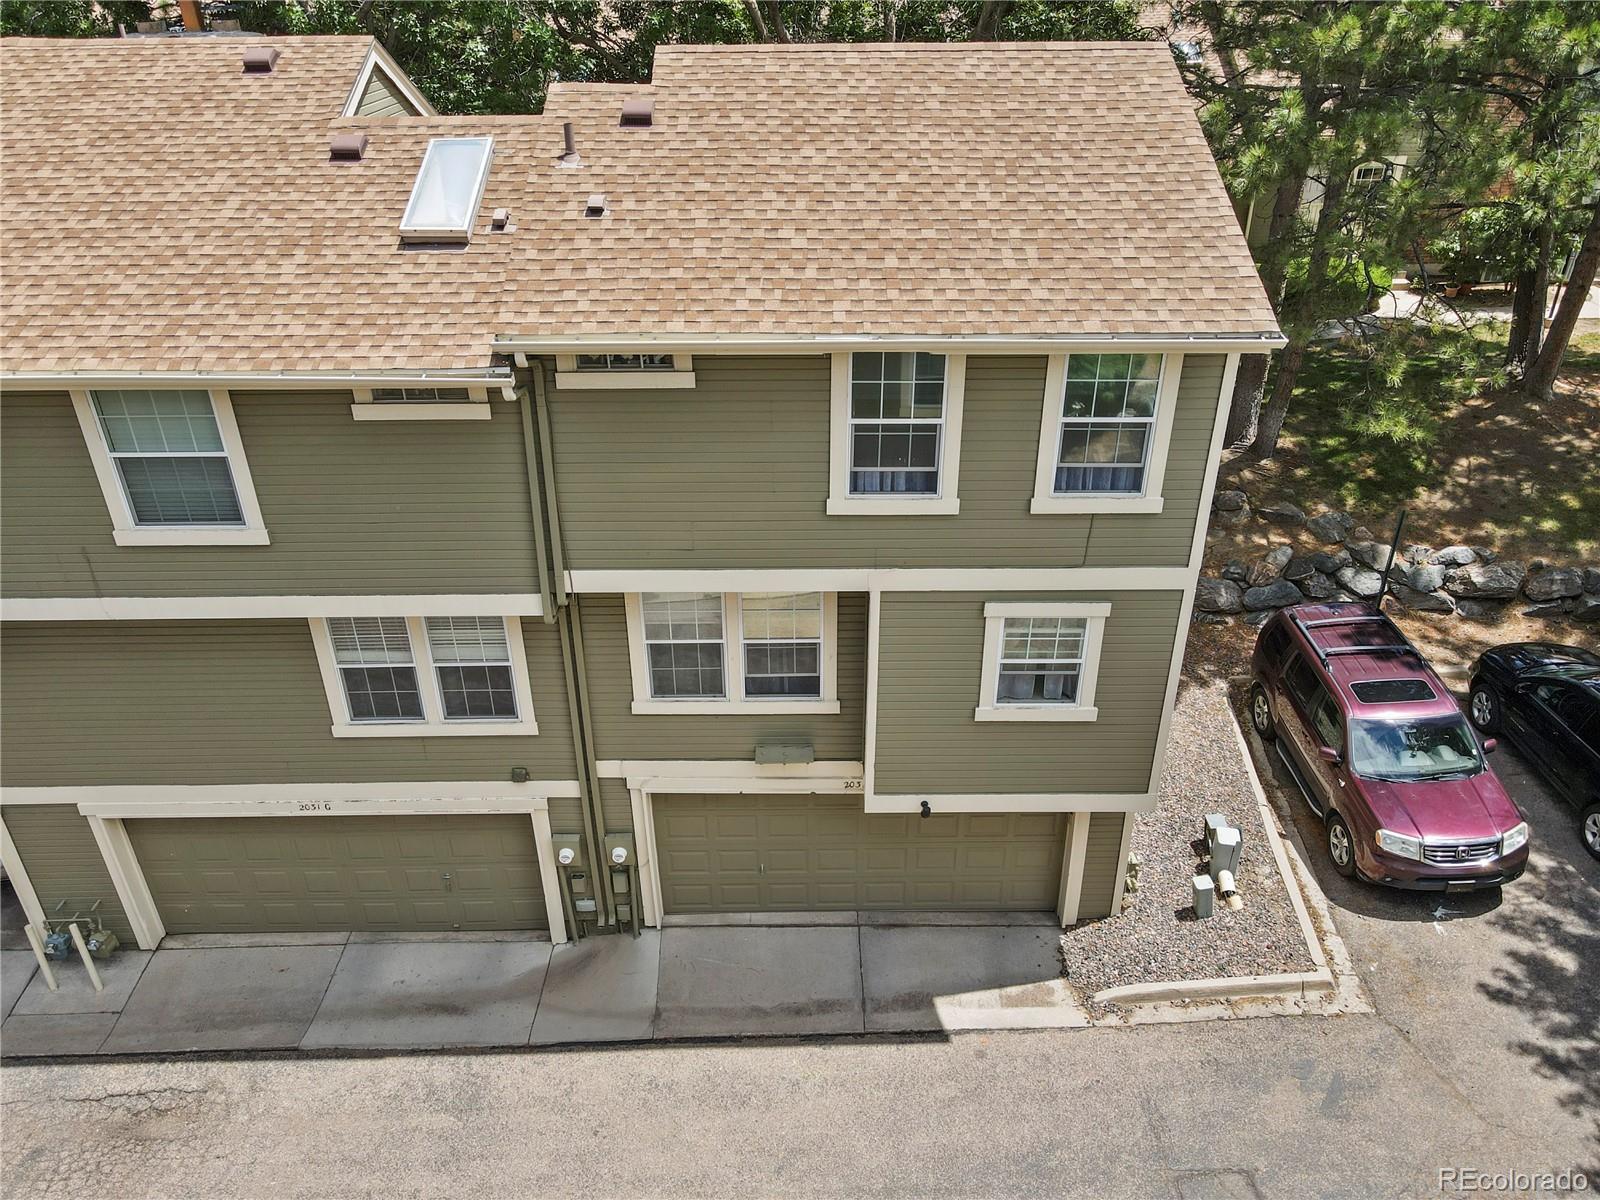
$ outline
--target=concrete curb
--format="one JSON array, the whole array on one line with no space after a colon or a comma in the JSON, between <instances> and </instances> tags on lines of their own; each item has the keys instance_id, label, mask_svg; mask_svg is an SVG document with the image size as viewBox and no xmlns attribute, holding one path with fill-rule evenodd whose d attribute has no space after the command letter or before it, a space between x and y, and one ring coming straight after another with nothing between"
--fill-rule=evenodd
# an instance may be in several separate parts
<instances>
[{"instance_id":1,"label":"concrete curb","mask_svg":"<svg viewBox=\"0 0 1600 1200\"><path fill-rule=\"evenodd\" d=\"M1091 1004L1123 1007L1189 1005L1210 1001L1299 1001L1294 1008L1269 1011L1326 1012L1370 1011L1323 893L1304 863L1304 854L1290 822L1286 834L1296 842L1290 847L1256 770L1252 752L1230 702L1229 715L1237 747L1250 781L1274 861L1289 897L1315 970L1271 975L1182 980L1126 985L1104 989L1090 996ZM1244 1015L1231 1007L1218 1017ZM1152 1011L1144 1014L1146 1020L1161 1018ZM1322 920L1313 920L1308 903ZM1195 1019L1199 1014L1190 1012L1184 1019Z\"/></svg>"}]
</instances>

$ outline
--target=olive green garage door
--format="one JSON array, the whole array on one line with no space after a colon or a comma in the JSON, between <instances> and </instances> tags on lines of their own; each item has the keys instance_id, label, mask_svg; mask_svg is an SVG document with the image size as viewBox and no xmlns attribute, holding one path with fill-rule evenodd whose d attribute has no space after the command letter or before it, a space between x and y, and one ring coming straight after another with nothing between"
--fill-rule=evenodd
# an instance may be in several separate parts
<instances>
[{"instance_id":1,"label":"olive green garage door","mask_svg":"<svg viewBox=\"0 0 1600 1200\"><path fill-rule=\"evenodd\" d=\"M524 814L463 815L451 816L266 817L129 820L125 825L168 933L540 929L548 928L531 820Z\"/></svg>"},{"instance_id":2,"label":"olive green garage door","mask_svg":"<svg viewBox=\"0 0 1600 1200\"><path fill-rule=\"evenodd\" d=\"M721 796L656 795L653 806L664 907L667 914L752 911L882 909L1053 911L1057 906L1067 818L1064 814L937 814L930 816L863 813L861 797L765 795Z\"/></svg>"}]
</instances>

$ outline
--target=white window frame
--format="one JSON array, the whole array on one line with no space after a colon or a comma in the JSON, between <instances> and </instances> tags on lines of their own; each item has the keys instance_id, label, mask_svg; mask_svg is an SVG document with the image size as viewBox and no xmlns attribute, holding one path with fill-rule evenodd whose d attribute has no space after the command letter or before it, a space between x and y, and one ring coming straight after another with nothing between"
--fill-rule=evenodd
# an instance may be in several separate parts
<instances>
[{"instance_id":1,"label":"white window frame","mask_svg":"<svg viewBox=\"0 0 1600 1200\"><path fill-rule=\"evenodd\" d=\"M989 602L984 605L985 631L979 696L973 719L980 722L1091 722L1098 719L1095 695L1106 621L1113 607L1107 602ZM1085 619L1086 624L1085 641L1077 700L1072 704L998 704L997 697L1005 619L1020 617L1069 618Z\"/></svg>"},{"instance_id":2,"label":"white window frame","mask_svg":"<svg viewBox=\"0 0 1600 1200\"><path fill-rule=\"evenodd\" d=\"M351 414L354 419L360 421L473 420L492 419L487 388L467 387L468 399L464 401L405 401L375 400L373 388L357 388L352 390ZM445 383L422 385L429 389L462 386Z\"/></svg>"},{"instance_id":3,"label":"white window frame","mask_svg":"<svg viewBox=\"0 0 1600 1200\"><path fill-rule=\"evenodd\" d=\"M837 593L823 591L822 602L821 696L817 698L747 698L744 694L744 644L741 593L723 592L724 698L663 699L652 696L640 593L626 593L625 600L633 694L632 711L635 715L757 715L763 713L809 714L837 714L840 710L837 687L838 622ZM777 586L754 590L775 591L786 589ZM795 588L797 592L819 589Z\"/></svg>"},{"instance_id":4,"label":"white window frame","mask_svg":"<svg viewBox=\"0 0 1600 1200\"><path fill-rule=\"evenodd\" d=\"M613 390L692 389L696 384L692 355L674 351L671 355L673 362L672 369L628 370L579 369L577 354L557 354L556 359L556 388L566 390ZM656 350L623 347L587 350L586 354L616 353L621 354L660 353Z\"/></svg>"},{"instance_id":5,"label":"white window frame","mask_svg":"<svg viewBox=\"0 0 1600 1200\"><path fill-rule=\"evenodd\" d=\"M1047 362L1036 467L1035 491L1029 510L1035 514L1085 514L1104 513L1157 514L1164 509L1163 486L1184 358L1182 353L1165 353L1162 357L1154 418L1147 446L1143 488L1139 494L1100 495L1091 493L1060 494L1053 491L1063 416L1068 354L1051 354ZM1121 346L1107 349L1089 349L1079 353L1097 355L1105 353L1160 353ZM1227 397L1219 397L1219 403L1227 403Z\"/></svg>"},{"instance_id":6,"label":"white window frame","mask_svg":"<svg viewBox=\"0 0 1600 1200\"><path fill-rule=\"evenodd\" d=\"M504 617L513 684L518 712L517 719L445 719L437 672L427 636L425 616L443 614L406 615L405 619L423 707L423 720L353 721L325 617L309 617L311 636L332 719L331 734L336 738L469 736L532 736L538 733L520 618L513 616Z\"/></svg>"},{"instance_id":7,"label":"white window frame","mask_svg":"<svg viewBox=\"0 0 1600 1200\"><path fill-rule=\"evenodd\" d=\"M851 402L852 352L837 352L831 355L830 417L830 489L825 511L829 515L956 515L959 511L959 479L966 363L965 353L932 351L945 356L944 428L940 446L939 489L935 495L923 496L892 493L873 495L852 495L849 486L851 450Z\"/></svg>"},{"instance_id":8,"label":"white window frame","mask_svg":"<svg viewBox=\"0 0 1600 1200\"><path fill-rule=\"evenodd\" d=\"M266 545L270 543L228 391L224 389L178 388L157 390L204 391L209 396L239 502L243 523L239 525L140 525L135 518L89 390L74 390L69 393L112 522L114 542L119 546L191 546Z\"/></svg>"}]
</instances>

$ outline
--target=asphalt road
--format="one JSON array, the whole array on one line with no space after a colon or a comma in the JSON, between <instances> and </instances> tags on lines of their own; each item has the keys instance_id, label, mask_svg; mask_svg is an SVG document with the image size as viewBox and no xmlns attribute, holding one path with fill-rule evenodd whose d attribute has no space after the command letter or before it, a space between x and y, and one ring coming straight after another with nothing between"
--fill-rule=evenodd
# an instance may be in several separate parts
<instances>
[{"instance_id":1,"label":"asphalt road","mask_svg":"<svg viewBox=\"0 0 1600 1200\"><path fill-rule=\"evenodd\" d=\"M0 1070L5 1194L32 1197L533 1196L973 1196L1037 1194L1100 1197L1415 1197L1439 1194L1437 1169L1557 1171L1584 1167L1600 1187L1600 987L1600 869L1578 846L1572 815L1508 752L1495 760L1535 827L1531 871L1502 895L1441 898L1385 893L1337 879L1313 845L1311 856L1378 1013L1366 1017L1261 1019L1117 1029L959 1036L949 1040L671 1045L549 1053L29 1065Z\"/></svg>"}]
</instances>

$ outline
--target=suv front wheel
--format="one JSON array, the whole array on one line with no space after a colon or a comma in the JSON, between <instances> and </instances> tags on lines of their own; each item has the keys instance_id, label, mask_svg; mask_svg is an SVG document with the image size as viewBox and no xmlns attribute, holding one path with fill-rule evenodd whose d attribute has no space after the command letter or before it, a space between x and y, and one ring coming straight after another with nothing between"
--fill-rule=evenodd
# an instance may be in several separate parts
<instances>
[{"instance_id":1,"label":"suv front wheel","mask_svg":"<svg viewBox=\"0 0 1600 1200\"><path fill-rule=\"evenodd\" d=\"M1354 878L1357 873L1353 836L1343 818L1335 811L1330 811L1326 824L1326 841L1331 861L1336 871L1345 878Z\"/></svg>"},{"instance_id":2,"label":"suv front wheel","mask_svg":"<svg viewBox=\"0 0 1600 1200\"><path fill-rule=\"evenodd\" d=\"M1249 709L1251 722L1258 735L1266 742L1272 742L1276 736L1275 725L1268 696L1263 686L1259 683L1254 683L1251 688L1249 696Z\"/></svg>"}]
</instances>

